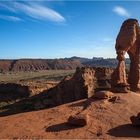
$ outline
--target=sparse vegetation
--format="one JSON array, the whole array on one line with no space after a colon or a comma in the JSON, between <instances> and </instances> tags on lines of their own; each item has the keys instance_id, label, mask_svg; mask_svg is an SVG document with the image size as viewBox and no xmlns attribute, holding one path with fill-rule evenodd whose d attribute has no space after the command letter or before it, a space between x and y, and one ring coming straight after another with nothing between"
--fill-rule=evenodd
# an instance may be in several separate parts
<instances>
[{"instance_id":1,"label":"sparse vegetation","mask_svg":"<svg viewBox=\"0 0 140 140\"><path fill-rule=\"evenodd\" d=\"M13 72L3 73L5 74L1 73L0 74L0 82L14 82L12 83L16 82L33 81L31 80L38 81L59 81L65 77L67 75L71 75L76 71L74 70L46 70L46 71L30 72L16 72L18 73Z\"/></svg>"}]
</instances>

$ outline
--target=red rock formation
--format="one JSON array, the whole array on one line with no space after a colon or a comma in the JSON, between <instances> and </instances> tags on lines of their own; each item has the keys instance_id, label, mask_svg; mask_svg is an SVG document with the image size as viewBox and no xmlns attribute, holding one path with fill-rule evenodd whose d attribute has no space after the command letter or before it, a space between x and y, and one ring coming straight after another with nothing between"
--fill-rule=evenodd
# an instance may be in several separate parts
<instances>
[{"instance_id":1,"label":"red rock formation","mask_svg":"<svg viewBox=\"0 0 140 140\"><path fill-rule=\"evenodd\" d=\"M116 46L115 46L117 54L117 60L119 61L118 65L116 69L112 75L112 88L114 91L121 92L128 92L128 84L129 82L131 90L140 90L140 29L138 23L139 22L135 19L129 19L125 21L124 22L121 27L121 28L116 40ZM127 82L125 70L124 54L127 52L129 56L131 61L130 68L130 72L128 78L128 83ZM119 87L119 90L116 89Z\"/></svg>"},{"instance_id":2,"label":"red rock formation","mask_svg":"<svg viewBox=\"0 0 140 140\"><path fill-rule=\"evenodd\" d=\"M111 86L110 85L110 78L113 71L113 69L107 68L103 68L87 67L83 67L81 68L77 68L75 74L74 73L73 77L67 77L62 80L57 86L47 91L44 91L42 92L43 96L37 98L41 100L41 107L43 103L44 105L44 107L50 107L66 103L82 99L92 97L95 91L104 90L109 90ZM40 93L39 97L41 95Z\"/></svg>"},{"instance_id":3,"label":"red rock formation","mask_svg":"<svg viewBox=\"0 0 140 140\"><path fill-rule=\"evenodd\" d=\"M32 96L29 98L24 97L27 98L18 102L16 106L19 106L19 111L21 110L20 107L25 106L25 108L26 110L28 105L30 111L30 109L36 110L39 109L52 107L66 103L79 100L82 99L91 97L94 93L96 91L102 90L106 90L110 89L110 78L113 71L113 69L107 68L84 67L83 67L81 68L77 68L75 74L71 77L66 77L58 84L56 86L49 89L50 90L46 89L42 92L42 89L44 87L38 87L36 84L36 87L32 87L32 85L27 84L27 87L29 91L29 96ZM2 88L0 88L1 92L4 91L1 89L5 86L4 90L5 92L9 92L10 93L6 95L10 96L8 97L12 96L17 92L16 95L19 94L17 95L21 96L20 93L14 90L14 91L11 96L11 92L7 90L5 85L2 85ZM38 93L39 89L41 92L40 94L34 95L34 91L36 93L36 89ZM13 88L13 87L14 86L10 87ZM24 91L23 94L24 96Z\"/></svg>"}]
</instances>

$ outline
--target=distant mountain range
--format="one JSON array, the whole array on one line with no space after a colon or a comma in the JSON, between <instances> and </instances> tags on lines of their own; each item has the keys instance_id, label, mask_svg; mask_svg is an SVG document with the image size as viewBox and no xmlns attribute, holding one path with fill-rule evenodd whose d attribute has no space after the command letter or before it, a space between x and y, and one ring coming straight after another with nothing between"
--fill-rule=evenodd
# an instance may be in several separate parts
<instances>
[{"instance_id":1,"label":"distant mountain range","mask_svg":"<svg viewBox=\"0 0 140 140\"><path fill-rule=\"evenodd\" d=\"M79 57L73 56L75 57L68 58L66 59L75 60L79 60L80 61L82 65L87 66L103 67L108 67L115 68L117 65L118 61L114 58L108 58L104 59L103 57L93 57L92 59ZM129 58L126 58L125 63L126 61L126 67L129 67L130 62Z\"/></svg>"},{"instance_id":2,"label":"distant mountain range","mask_svg":"<svg viewBox=\"0 0 140 140\"><path fill-rule=\"evenodd\" d=\"M117 61L115 58L109 58L105 59L101 57L93 57L92 59L80 57L73 56L75 57L68 58L52 59L26 59L8 60L0 60L0 72L4 72L15 71L13 72L22 71L31 71L48 70L59 70L64 69L62 70L76 69L76 67L88 66L103 67L112 67L112 68L116 67L118 62ZM130 61L128 60L130 59L126 59L126 66L129 66Z\"/></svg>"}]
</instances>

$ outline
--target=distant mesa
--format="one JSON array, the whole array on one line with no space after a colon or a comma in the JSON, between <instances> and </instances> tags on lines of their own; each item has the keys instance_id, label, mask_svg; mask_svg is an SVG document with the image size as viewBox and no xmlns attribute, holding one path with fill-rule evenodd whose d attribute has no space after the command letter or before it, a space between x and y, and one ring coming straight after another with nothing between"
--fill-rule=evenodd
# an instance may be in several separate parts
<instances>
[{"instance_id":1,"label":"distant mesa","mask_svg":"<svg viewBox=\"0 0 140 140\"><path fill-rule=\"evenodd\" d=\"M74 60L60 59L20 59L16 60L0 60L0 72L10 72L31 71L48 70L67 70L76 69L76 67L81 67L82 65L78 60Z\"/></svg>"},{"instance_id":2,"label":"distant mesa","mask_svg":"<svg viewBox=\"0 0 140 140\"><path fill-rule=\"evenodd\" d=\"M49 70L67 70L76 69L76 67L90 66L93 67L102 67L115 68L117 65L117 61L115 58L111 58L105 59L101 57L94 57L91 59L87 58L77 57L75 55L75 57L60 59L26 59L8 60L0 60L0 73L13 72L28 71L32 71ZM128 69L130 61L129 59L126 59L126 66Z\"/></svg>"}]
</instances>

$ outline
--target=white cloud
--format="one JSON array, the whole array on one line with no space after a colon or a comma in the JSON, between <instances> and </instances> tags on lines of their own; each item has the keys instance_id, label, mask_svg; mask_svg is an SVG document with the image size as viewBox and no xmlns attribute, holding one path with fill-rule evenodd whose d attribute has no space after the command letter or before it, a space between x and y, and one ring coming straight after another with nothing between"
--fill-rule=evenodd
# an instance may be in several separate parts
<instances>
[{"instance_id":1,"label":"white cloud","mask_svg":"<svg viewBox=\"0 0 140 140\"><path fill-rule=\"evenodd\" d=\"M0 3L0 8L8 10L12 12L13 12L17 11L7 3L8 4Z\"/></svg>"},{"instance_id":2,"label":"white cloud","mask_svg":"<svg viewBox=\"0 0 140 140\"><path fill-rule=\"evenodd\" d=\"M64 22L65 20L65 19L61 14L54 10L45 6L43 3L35 2L11 2L13 3L4 4L0 4L0 6L7 9L8 10L12 12L22 13L34 19L41 20L47 20L55 22Z\"/></svg>"},{"instance_id":3,"label":"white cloud","mask_svg":"<svg viewBox=\"0 0 140 140\"><path fill-rule=\"evenodd\" d=\"M14 16L10 16L0 15L0 19L2 19L10 21L22 21L22 19L18 17Z\"/></svg>"},{"instance_id":4,"label":"white cloud","mask_svg":"<svg viewBox=\"0 0 140 140\"><path fill-rule=\"evenodd\" d=\"M42 5L36 4L28 5L19 3L15 3L16 8L17 8L24 13L29 16L33 18L38 19L46 20L46 19L57 22L61 22L65 21L65 18L62 16L57 12L52 9L49 8Z\"/></svg>"},{"instance_id":5,"label":"white cloud","mask_svg":"<svg viewBox=\"0 0 140 140\"><path fill-rule=\"evenodd\" d=\"M130 13L124 8L120 6L117 6L113 8L113 12L114 12L119 15L122 16L126 17L130 17Z\"/></svg>"}]
</instances>

